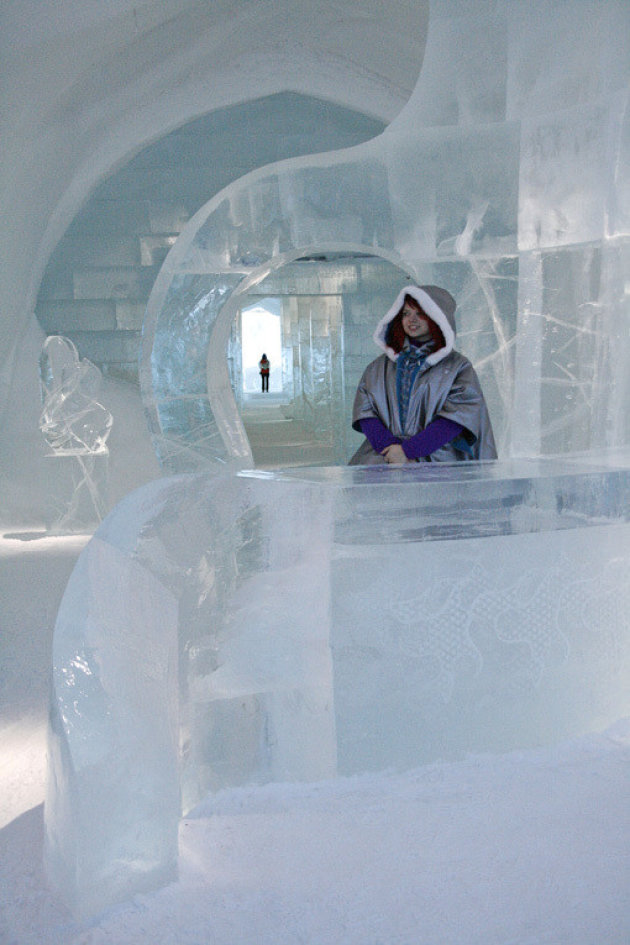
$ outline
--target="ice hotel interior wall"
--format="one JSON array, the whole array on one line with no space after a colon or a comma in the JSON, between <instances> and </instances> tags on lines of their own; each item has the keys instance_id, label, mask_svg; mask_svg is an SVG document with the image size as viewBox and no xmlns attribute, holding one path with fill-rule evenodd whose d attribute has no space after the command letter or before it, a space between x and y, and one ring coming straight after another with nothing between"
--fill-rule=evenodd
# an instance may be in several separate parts
<instances>
[{"instance_id":1,"label":"ice hotel interior wall","mask_svg":"<svg viewBox=\"0 0 630 945\"><path fill-rule=\"evenodd\" d=\"M382 136L357 148L268 166L229 186L193 217L168 257L149 301L143 350L143 393L157 450L172 470L217 460L244 463L251 459L226 368L225 349L231 323L250 292L271 276L281 281L282 266L314 253L351 257L374 253L398 267L401 286L408 279L448 283L459 297L459 347L477 363L504 456L593 450L627 441L628 425L622 405L627 388L627 295L625 288L628 170L622 159L627 149L627 13L621 4L544 4L526 5L434 5L423 70L411 100ZM372 329L377 313L366 303L361 316L345 318L338 353L356 350ZM351 368L342 383L346 423L356 371ZM353 443L342 442L339 460L344 461ZM583 61L586 47L598 75ZM330 411L331 425L339 427L341 418Z\"/></svg>"},{"instance_id":2,"label":"ice hotel interior wall","mask_svg":"<svg viewBox=\"0 0 630 945\"><path fill-rule=\"evenodd\" d=\"M226 367L225 348L236 312L249 291L297 259L320 252L381 256L406 276L434 281L449 271L460 290L461 345L495 381L492 405L509 452L569 452L628 443L623 394L627 389L627 168L620 160L627 148L627 5L566 2L562 4L434 4L424 73L406 109L380 138L352 150L265 167L226 189L194 217L167 258L150 301L145 332L143 391L157 448L173 469L186 469L196 462L245 465L251 458ZM177 788L171 762L183 744L196 750L180 756L190 796L208 783L208 757L218 750L199 706L210 692L207 719L267 765L267 775L285 777L289 768L328 777L332 768L330 703L311 692L301 698L250 698L259 673L302 684L317 678L324 693L334 675L320 612L293 607L295 587L313 586L322 605L331 586L328 563L337 552L344 557L336 590L352 594L345 572L369 579L368 557L386 557L390 576L398 573L397 555L409 551L450 573L453 550L472 580L481 544L490 591L496 591L496 566L506 575L503 602L517 601L535 634L542 626L514 558L501 554L505 541L536 559L540 532L560 581L560 561L575 575L585 549L602 551L595 581L590 561L579 580L581 597L563 595L570 620L586 612L606 624L609 605L626 648L625 611L619 607L619 562L625 561L628 468L616 470L617 491L607 467L577 469L571 456L558 466L534 462L501 469L456 471L450 513L445 523L443 482L422 483L422 493L434 493L439 526L448 528L479 508L495 529L498 508L510 523L506 533L465 533L422 547L428 504L418 500L418 534L365 548L352 529L366 521L382 527L383 481L357 482L348 468L321 470L323 480L212 475L165 480L126 500L89 545L68 591L56 631L51 790L47 810L49 861L69 899L84 911L172 874L176 860ZM287 588L281 643L296 630L291 647L273 648L263 633L264 659L252 662L253 604L278 586ZM154 659L122 664L112 643L121 639L139 656L154 623L161 629ZM276 771L258 737L272 717L288 749ZM243 697L262 727L229 725ZM142 702L155 732L123 724L134 717L135 700ZM600 683L618 659L615 638L600 659ZM312 757L298 733L305 717L317 739ZM94 811L108 812L112 796L121 799L106 832ZM340 508L352 539L333 543ZM557 614L557 589L541 582L545 602ZM237 650L244 677L217 657ZM567 525L567 496L580 495L572 525ZM120 577L134 593L109 600ZM368 311L355 323L357 334L372 330ZM586 75L585 49L598 63L597 75ZM343 627L351 644L356 621L352 613ZM125 759L142 760L130 780ZM296 614L309 646L300 650ZM608 646L609 636L597 632L591 642ZM449 121L440 125L436 98ZM158 701L162 685L175 697ZM386 644L379 664L389 670ZM459 55L470 46L484 54ZM488 648L492 666L499 650ZM186 659L193 671L179 674ZM553 649L562 664L563 646Z\"/></svg>"},{"instance_id":3,"label":"ice hotel interior wall","mask_svg":"<svg viewBox=\"0 0 630 945\"><path fill-rule=\"evenodd\" d=\"M509 62L508 114L518 118L520 126L519 191L519 323L516 376L524 395L515 403L514 424L518 424L524 450L533 453L569 452L628 444L630 429L628 414L628 322L630 307L627 278L630 224L630 131L628 65L630 58L630 12L623 3L604 4L557 4L550 19L544 4L533 4L533 17L524 30L522 15L514 20Z\"/></svg>"}]
</instances>

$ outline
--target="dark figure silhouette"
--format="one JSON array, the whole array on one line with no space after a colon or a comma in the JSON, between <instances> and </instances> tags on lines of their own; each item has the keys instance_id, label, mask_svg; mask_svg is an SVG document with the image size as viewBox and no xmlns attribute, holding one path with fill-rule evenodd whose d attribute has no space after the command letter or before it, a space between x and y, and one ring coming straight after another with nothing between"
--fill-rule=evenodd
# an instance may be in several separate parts
<instances>
[{"instance_id":1,"label":"dark figure silhouette","mask_svg":"<svg viewBox=\"0 0 630 945\"><path fill-rule=\"evenodd\" d=\"M269 388L270 363L265 353L264 352L259 363L259 368L261 379L261 388L262 392L268 392Z\"/></svg>"}]
</instances>

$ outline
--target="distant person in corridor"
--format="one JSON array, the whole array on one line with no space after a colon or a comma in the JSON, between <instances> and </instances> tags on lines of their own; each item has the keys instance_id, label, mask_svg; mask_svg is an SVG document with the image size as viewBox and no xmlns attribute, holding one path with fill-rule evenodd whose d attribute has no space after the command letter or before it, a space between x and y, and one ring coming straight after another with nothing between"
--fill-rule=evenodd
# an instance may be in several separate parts
<instances>
[{"instance_id":1,"label":"distant person in corridor","mask_svg":"<svg viewBox=\"0 0 630 945\"><path fill-rule=\"evenodd\" d=\"M270 362L264 352L260 361L259 362L259 371L261 378L261 392L268 392L269 390Z\"/></svg>"},{"instance_id":2,"label":"distant person in corridor","mask_svg":"<svg viewBox=\"0 0 630 945\"><path fill-rule=\"evenodd\" d=\"M377 327L373 337L384 353L368 365L360 381L354 403L352 426L366 438L350 461L350 465L495 459L497 454L486 404L477 376L469 360L454 349L456 330L454 316L456 301L446 289L431 285L410 285L401 290L394 303Z\"/></svg>"}]
</instances>

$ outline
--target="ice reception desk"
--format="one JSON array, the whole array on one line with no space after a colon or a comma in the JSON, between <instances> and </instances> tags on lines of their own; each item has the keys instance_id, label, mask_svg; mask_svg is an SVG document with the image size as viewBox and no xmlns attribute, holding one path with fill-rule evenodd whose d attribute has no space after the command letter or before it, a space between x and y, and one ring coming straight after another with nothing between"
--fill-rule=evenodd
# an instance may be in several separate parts
<instances>
[{"instance_id":1,"label":"ice reception desk","mask_svg":"<svg viewBox=\"0 0 630 945\"><path fill-rule=\"evenodd\" d=\"M387 768L406 769L433 760L547 744L606 726L629 712L630 628L630 461L575 458L396 467L329 467L184 475L153 482L126 498L106 519L83 552L68 584L55 628L49 783L46 804L46 859L50 879L76 914L87 916L138 891L166 882L176 874L178 820L208 791L248 783L322 779Z\"/></svg>"}]
</instances>

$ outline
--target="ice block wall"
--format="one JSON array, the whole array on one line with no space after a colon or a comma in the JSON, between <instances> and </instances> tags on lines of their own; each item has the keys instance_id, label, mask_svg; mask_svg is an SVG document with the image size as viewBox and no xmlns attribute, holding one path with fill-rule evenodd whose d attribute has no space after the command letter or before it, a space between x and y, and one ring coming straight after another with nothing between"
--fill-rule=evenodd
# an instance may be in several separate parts
<instances>
[{"instance_id":1,"label":"ice block wall","mask_svg":"<svg viewBox=\"0 0 630 945\"><path fill-rule=\"evenodd\" d=\"M424 68L408 105L380 137L351 149L267 166L224 189L194 216L168 256L147 307L141 385L156 447L168 469L183 470L218 462L245 466L251 458L225 364L226 331L247 294L297 260L333 254L350 262L364 256L388 261L408 280L445 284L458 299L459 348L477 365L503 457L596 450L628 442L628 297L625 274L629 249L628 78L630 11L621 1L545 3L433 3ZM340 391L332 385L317 331L306 343L300 340L304 364L315 365L300 380L346 459L356 446L339 427L336 397L352 402L356 378L351 370ZM382 296L374 293L358 319L349 292L341 291L342 319L333 361L369 337L383 310Z\"/></svg>"},{"instance_id":2,"label":"ice block wall","mask_svg":"<svg viewBox=\"0 0 630 945\"><path fill-rule=\"evenodd\" d=\"M629 295L624 271L628 264L630 220L628 80L630 10L624 3L571 5L554 3L551 32L548 5L533 3L531 20L524 8L512 23L509 51L508 113L520 118L519 203L519 309L515 377L521 396L515 400L514 417L523 449L530 454L592 450L628 442L628 333ZM540 62L552 46L555 54Z\"/></svg>"}]
</instances>

